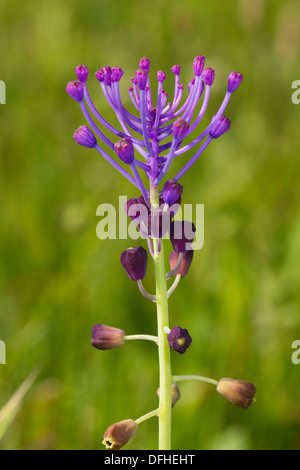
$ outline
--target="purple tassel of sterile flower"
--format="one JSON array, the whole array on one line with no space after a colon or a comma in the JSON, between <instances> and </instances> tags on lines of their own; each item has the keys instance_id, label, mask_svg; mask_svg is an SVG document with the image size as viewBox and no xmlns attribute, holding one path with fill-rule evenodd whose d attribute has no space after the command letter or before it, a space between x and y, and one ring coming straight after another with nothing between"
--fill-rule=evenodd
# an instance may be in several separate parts
<instances>
[{"instance_id":1,"label":"purple tassel of sterile flower","mask_svg":"<svg viewBox=\"0 0 300 470\"><path fill-rule=\"evenodd\" d=\"M144 185L141 173L145 173L152 186L157 186L167 175L172 170L177 166L177 173L167 179L178 182L192 166L212 141L219 137L229 130L230 120L223 115L231 96L241 84L243 77L239 72L231 72L228 77L227 90L218 110L214 112L210 124L188 143L183 143L200 124L207 110L212 86L215 78L215 70L209 67L204 68L205 58L202 54L194 58L192 69L195 75L188 84L188 97L183 101L183 86L180 82L180 65L174 65L171 69L175 78L173 95L168 103L168 94L162 87L166 77L165 71L158 71L156 98L149 80L150 60L144 56L140 61L129 89L129 95L136 113L129 112L122 103L119 84L125 72L118 66L104 66L98 69L95 74L104 95L117 117L121 129L114 127L105 120L95 107L88 91L87 84L89 71L86 65L78 65L75 70L77 79L68 83L67 92L74 100L78 102L89 125L90 131L97 139L96 143L90 136L86 140L88 148L94 148L125 177L140 190L147 204L149 205L149 191ZM195 148L194 154L189 161L182 166L178 157ZM119 139L116 145L115 137L109 138L101 130L103 126ZM197 105L203 94L203 98L198 114L194 116ZM84 139L77 138L79 145L84 145ZM129 164L128 171L121 164Z\"/></svg>"}]
</instances>

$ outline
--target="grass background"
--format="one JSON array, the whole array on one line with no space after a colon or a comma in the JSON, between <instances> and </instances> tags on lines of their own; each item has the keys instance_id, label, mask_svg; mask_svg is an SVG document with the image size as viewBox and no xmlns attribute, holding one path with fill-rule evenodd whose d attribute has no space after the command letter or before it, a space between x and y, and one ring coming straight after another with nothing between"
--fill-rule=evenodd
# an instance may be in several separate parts
<instances>
[{"instance_id":1,"label":"grass background","mask_svg":"<svg viewBox=\"0 0 300 470\"><path fill-rule=\"evenodd\" d=\"M291 363L291 343L300 337L299 306L299 284L300 276L299 125L300 107L291 104L292 82L300 77L300 9L298 0L250 0L211 2L195 0L178 1L91 0L13 1L0 3L0 77L7 85L6 103L0 109L0 211L0 339L6 342L8 364L0 366L0 408L36 366L42 367L39 376L0 442L1 449L101 449L102 432L112 423L130 417L135 419L157 406L156 390L158 378L157 354L153 343L131 342L123 348L101 352L90 347L90 328L97 322L119 327L129 334L156 332L155 308L140 295L134 283L130 282L119 264L120 253L129 246L126 240L99 240L96 236L96 207L103 202L117 204L119 194L135 197L136 191L93 151L77 146L71 137L76 128L85 123L79 107L65 92L66 83L75 78L74 67L83 62L91 68L90 91L99 110L112 124L116 122L92 74L102 65L119 65L126 71L121 83L125 103L130 104L126 90L142 56L151 57L151 78L158 69L168 72L166 88L172 95L173 77L169 67L177 63L182 65L182 81L186 86L192 75L192 59L199 54L207 55L206 63L217 71L205 126L225 94L228 73L238 69L245 78L226 110L233 123L230 132L211 146L184 179L184 203L205 203L205 246L195 254L192 269L170 300L171 326L186 326L194 341L183 357L172 352L173 374L199 374L217 378L225 376L249 380L257 386L257 403L245 411L235 408L206 384L192 382L180 383L181 397L173 412L173 449L300 449L300 367ZM127 449L157 449L157 424L154 418L142 424ZM151 262L145 285L153 291Z\"/></svg>"}]
</instances>

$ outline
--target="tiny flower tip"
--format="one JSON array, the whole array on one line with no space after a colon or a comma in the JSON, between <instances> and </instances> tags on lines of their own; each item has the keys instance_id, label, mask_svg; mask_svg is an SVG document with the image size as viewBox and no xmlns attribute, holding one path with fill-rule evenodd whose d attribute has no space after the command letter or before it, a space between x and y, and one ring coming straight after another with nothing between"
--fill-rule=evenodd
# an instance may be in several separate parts
<instances>
[{"instance_id":1,"label":"tiny flower tip","mask_svg":"<svg viewBox=\"0 0 300 470\"><path fill-rule=\"evenodd\" d=\"M127 334L123 330L105 325L101 324L95 324L91 330L92 340L91 342L92 346L100 350L107 350L119 347L125 344L124 336Z\"/></svg>"},{"instance_id":2,"label":"tiny flower tip","mask_svg":"<svg viewBox=\"0 0 300 470\"><path fill-rule=\"evenodd\" d=\"M179 65L176 65L172 66L171 70L175 75L179 75L180 73L181 66Z\"/></svg>"},{"instance_id":3,"label":"tiny flower tip","mask_svg":"<svg viewBox=\"0 0 300 470\"><path fill-rule=\"evenodd\" d=\"M79 81L85 83L87 80L89 72L88 68L84 65L79 65L75 68L75 72L77 77Z\"/></svg>"},{"instance_id":4,"label":"tiny flower tip","mask_svg":"<svg viewBox=\"0 0 300 470\"><path fill-rule=\"evenodd\" d=\"M74 100L79 102L83 100L84 94L84 85L82 82L78 81L73 81L69 82L66 88L67 93L71 96Z\"/></svg>"},{"instance_id":5,"label":"tiny flower tip","mask_svg":"<svg viewBox=\"0 0 300 470\"><path fill-rule=\"evenodd\" d=\"M187 251L192 249L191 245L195 237L196 230L195 226L192 222L186 221L182 221L178 220L176 221L172 221L170 227L170 238L173 248L176 252L183 253Z\"/></svg>"},{"instance_id":6,"label":"tiny flower tip","mask_svg":"<svg viewBox=\"0 0 300 470\"><path fill-rule=\"evenodd\" d=\"M96 146L97 142L97 141L94 135L91 131L87 126L80 126L75 132L73 136L74 140L79 144L86 147L90 148L94 148Z\"/></svg>"},{"instance_id":7,"label":"tiny flower tip","mask_svg":"<svg viewBox=\"0 0 300 470\"><path fill-rule=\"evenodd\" d=\"M103 72L104 82L105 86L110 86L111 84L111 67L109 66L105 66L101 68L102 74Z\"/></svg>"},{"instance_id":8,"label":"tiny flower tip","mask_svg":"<svg viewBox=\"0 0 300 470\"><path fill-rule=\"evenodd\" d=\"M114 149L118 156L123 162L127 164L131 164L133 162L134 158L134 148L132 142L129 138L125 137L124 137L114 144Z\"/></svg>"},{"instance_id":9,"label":"tiny flower tip","mask_svg":"<svg viewBox=\"0 0 300 470\"><path fill-rule=\"evenodd\" d=\"M181 197L183 190L183 186L176 181L172 180L169 180L165 182L163 190L163 196L164 202L168 204L168 205L172 205L174 203Z\"/></svg>"},{"instance_id":10,"label":"tiny flower tip","mask_svg":"<svg viewBox=\"0 0 300 470\"><path fill-rule=\"evenodd\" d=\"M145 90L147 82L148 76L148 74L146 70L142 69L138 69L136 72L136 77L138 88L141 90Z\"/></svg>"},{"instance_id":11,"label":"tiny flower tip","mask_svg":"<svg viewBox=\"0 0 300 470\"><path fill-rule=\"evenodd\" d=\"M202 73L204 66L205 60L205 56L203 56L199 55L201 56L196 56L193 62L193 68L195 76L200 76Z\"/></svg>"},{"instance_id":12,"label":"tiny flower tip","mask_svg":"<svg viewBox=\"0 0 300 470\"><path fill-rule=\"evenodd\" d=\"M122 252L120 260L123 267L130 279L136 281L141 280L145 277L146 273L147 265L147 251L141 246L137 246L139 247L130 248Z\"/></svg>"},{"instance_id":13,"label":"tiny flower tip","mask_svg":"<svg viewBox=\"0 0 300 470\"><path fill-rule=\"evenodd\" d=\"M141 59L139 64L139 68L146 71L147 72L149 72L150 66L150 62L149 58L144 57L144 58Z\"/></svg>"},{"instance_id":14,"label":"tiny flower tip","mask_svg":"<svg viewBox=\"0 0 300 470\"><path fill-rule=\"evenodd\" d=\"M157 74L157 78L159 82L163 82L166 78L166 73L162 71L158 71Z\"/></svg>"},{"instance_id":15,"label":"tiny flower tip","mask_svg":"<svg viewBox=\"0 0 300 470\"><path fill-rule=\"evenodd\" d=\"M131 81L133 84L137 84L137 79L135 77L131 77Z\"/></svg>"},{"instance_id":16,"label":"tiny flower tip","mask_svg":"<svg viewBox=\"0 0 300 470\"><path fill-rule=\"evenodd\" d=\"M138 427L137 423L131 419L127 419L120 422L112 424L105 432L103 436L103 441L101 442L105 445L107 449L112 450L119 450L136 434Z\"/></svg>"},{"instance_id":17,"label":"tiny flower tip","mask_svg":"<svg viewBox=\"0 0 300 470\"><path fill-rule=\"evenodd\" d=\"M119 82L124 74L124 72L120 67L116 66L111 69L111 81L115 82Z\"/></svg>"},{"instance_id":18,"label":"tiny flower tip","mask_svg":"<svg viewBox=\"0 0 300 470\"><path fill-rule=\"evenodd\" d=\"M216 139L228 131L231 125L231 122L226 116L222 115L215 124L212 128L209 134L212 138Z\"/></svg>"},{"instance_id":19,"label":"tiny flower tip","mask_svg":"<svg viewBox=\"0 0 300 470\"><path fill-rule=\"evenodd\" d=\"M192 341L192 339L189 334L187 330L185 328L175 327L171 329L171 330L167 337L170 348L180 353L181 354L183 354L190 345Z\"/></svg>"},{"instance_id":20,"label":"tiny flower tip","mask_svg":"<svg viewBox=\"0 0 300 470\"><path fill-rule=\"evenodd\" d=\"M189 129L189 123L181 118L178 118L173 124L173 135L174 139L178 140L182 140L186 135Z\"/></svg>"},{"instance_id":21,"label":"tiny flower tip","mask_svg":"<svg viewBox=\"0 0 300 470\"><path fill-rule=\"evenodd\" d=\"M95 73L95 75L97 79L99 82L103 82L104 80L104 74L102 70L103 69L98 69Z\"/></svg>"},{"instance_id":22,"label":"tiny flower tip","mask_svg":"<svg viewBox=\"0 0 300 470\"><path fill-rule=\"evenodd\" d=\"M241 83L243 79L243 75L238 72L231 72L228 78L228 92L232 93L235 92Z\"/></svg>"},{"instance_id":23,"label":"tiny flower tip","mask_svg":"<svg viewBox=\"0 0 300 470\"><path fill-rule=\"evenodd\" d=\"M256 388L252 383L241 380L239 380L228 378L221 378L218 383L216 388L217 392L233 404L242 408L247 408L256 401L255 398Z\"/></svg>"},{"instance_id":24,"label":"tiny flower tip","mask_svg":"<svg viewBox=\"0 0 300 470\"><path fill-rule=\"evenodd\" d=\"M203 80L205 84L210 86L213 84L215 76L215 72L214 69L210 68L205 68L203 71Z\"/></svg>"}]
</instances>

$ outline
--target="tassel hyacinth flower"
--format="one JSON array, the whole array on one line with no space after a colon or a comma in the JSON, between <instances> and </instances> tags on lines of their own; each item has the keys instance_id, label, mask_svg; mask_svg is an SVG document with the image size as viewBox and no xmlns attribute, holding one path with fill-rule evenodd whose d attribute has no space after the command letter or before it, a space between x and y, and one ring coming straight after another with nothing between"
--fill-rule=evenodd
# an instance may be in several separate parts
<instances>
[{"instance_id":1,"label":"tassel hyacinth flower","mask_svg":"<svg viewBox=\"0 0 300 470\"><path fill-rule=\"evenodd\" d=\"M193 341L185 327L169 327L168 298L175 290L181 279L188 274L194 255L192 244L195 237L195 227L192 222L173 219L180 205L184 188L182 184L183 177L199 158L211 143L229 130L231 123L224 113L230 99L241 83L244 76L237 72L230 73L224 96L218 109L210 113L210 122L206 128L199 127L207 110L215 74L211 67L205 68L205 56L199 55L193 61L193 76L188 85L188 93L184 99L184 87L180 79L180 65L174 65L171 69L174 76L174 87L172 95L168 95L163 86L167 74L162 71L157 72L157 85L153 88L150 84L150 62L148 58L141 59L128 91L133 110L125 109L121 98L120 82L125 72L119 67L105 66L97 70L95 75L104 96L117 117L120 127L116 128L108 122L96 108L90 96L87 85L89 70L85 65L78 65L75 70L77 79L68 83L66 91L79 105L87 122L76 130L73 137L78 144L95 150L136 188L138 194L127 201L124 208L130 219L136 223L141 234L147 238L147 246L154 263L155 273L155 294L150 294L144 289L142 281L146 275L147 261L147 250L141 246L129 248L121 253L121 264L131 280L136 281L142 295L156 304L157 318L157 335L128 335L121 329L100 324L93 325L92 334L92 345L96 348L102 350L123 346L127 341L140 339L153 341L158 346L159 368L159 407L135 420L127 419L111 425L103 435L103 443L110 449L120 449L134 436L140 423L155 416L159 419L159 450L171 450L171 421L172 407L180 396L177 382L183 380L200 380L214 385L218 392L234 404L248 406L254 399L255 387L248 383L252 394L244 405L244 388L240 384L247 383L228 379L219 381L196 375L171 376L171 349L183 354ZM168 232L173 248L170 255L171 271L166 272L164 257L164 237ZM185 152L193 150L193 154L187 161L183 161ZM172 277L174 282L168 287L168 282ZM197 128L198 136L193 135ZM107 137L109 131L112 137Z\"/></svg>"}]
</instances>

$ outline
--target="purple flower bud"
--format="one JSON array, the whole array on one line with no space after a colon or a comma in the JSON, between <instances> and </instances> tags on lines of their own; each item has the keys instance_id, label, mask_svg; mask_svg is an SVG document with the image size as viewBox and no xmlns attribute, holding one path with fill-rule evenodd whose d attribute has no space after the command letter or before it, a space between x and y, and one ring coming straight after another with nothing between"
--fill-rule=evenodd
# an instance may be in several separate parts
<instances>
[{"instance_id":1,"label":"purple flower bud","mask_svg":"<svg viewBox=\"0 0 300 470\"><path fill-rule=\"evenodd\" d=\"M172 66L171 70L175 75L179 75L180 73L181 66L179 65L176 65Z\"/></svg>"},{"instance_id":2,"label":"purple flower bud","mask_svg":"<svg viewBox=\"0 0 300 470\"><path fill-rule=\"evenodd\" d=\"M170 237L173 247L176 252L183 252L191 250L191 245L193 240L195 236L196 229L193 223L188 221L172 221L170 228Z\"/></svg>"},{"instance_id":3,"label":"purple flower bud","mask_svg":"<svg viewBox=\"0 0 300 470\"><path fill-rule=\"evenodd\" d=\"M215 139L219 137L228 131L231 125L231 122L226 116L222 115L218 120L211 130L209 134L211 137Z\"/></svg>"},{"instance_id":4,"label":"purple flower bud","mask_svg":"<svg viewBox=\"0 0 300 470\"><path fill-rule=\"evenodd\" d=\"M189 129L189 123L181 118L178 118L173 124L173 135L176 140L182 140L185 136L187 133Z\"/></svg>"},{"instance_id":5,"label":"purple flower bud","mask_svg":"<svg viewBox=\"0 0 300 470\"><path fill-rule=\"evenodd\" d=\"M114 149L116 152L118 156L124 163L129 164L133 162L134 158L134 148L132 142L129 138L125 137L124 137L114 144Z\"/></svg>"},{"instance_id":6,"label":"purple flower bud","mask_svg":"<svg viewBox=\"0 0 300 470\"><path fill-rule=\"evenodd\" d=\"M228 92L233 93L238 88L241 83L243 79L243 75L237 72L231 72L228 78Z\"/></svg>"},{"instance_id":7,"label":"purple flower bud","mask_svg":"<svg viewBox=\"0 0 300 470\"><path fill-rule=\"evenodd\" d=\"M138 246L133 248L130 248L122 252L120 261L123 267L130 278L132 280L136 281L141 280L145 277L146 273L147 263L147 252L142 246Z\"/></svg>"},{"instance_id":8,"label":"purple flower bud","mask_svg":"<svg viewBox=\"0 0 300 470\"><path fill-rule=\"evenodd\" d=\"M103 74L104 78L104 82L105 86L110 86L111 84L111 67L109 66L103 66L101 70Z\"/></svg>"},{"instance_id":9,"label":"purple flower bud","mask_svg":"<svg viewBox=\"0 0 300 470\"><path fill-rule=\"evenodd\" d=\"M112 424L105 432L103 436L103 440L102 442L106 447L107 449L114 450L119 450L136 434L138 427L137 423L131 419L127 419L120 422Z\"/></svg>"},{"instance_id":10,"label":"purple flower bud","mask_svg":"<svg viewBox=\"0 0 300 470\"><path fill-rule=\"evenodd\" d=\"M148 72L142 69L138 69L136 72L136 77L138 88L141 90L145 90L147 82L148 76Z\"/></svg>"},{"instance_id":11,"label":"purple flower bud","mask_svg":"<svg viewBox=\"0 0 300 470\"><path fill-rule=\"evenodd\" d=\"M84 85L82 82L78 81L73 81L69 82L66 88L67 93L71 96L74 100L79 102L83 100L84 94Z\"/></svg>"},{"instance_id":12,"label":"purple flower bud","mask_svg":"<svg viewBox=\"0 0 300 470\"><path fill-rule=\"evenodd\" d=\"M123 330L101 324L95 324L91 330L92 338L92 346L98 349L102 350L106 350L116 348L121 346L125 344L124 336L127 334Z\"/></svg>"},{"instance_id":13,"label":"purple flower bud","mask_svg":"<svg viewBox=\"0 0 300 470\"><path fill-rule=\"evenodd\" d=\"M202 73L204 66L205 60L205 56L203 56L199 55L201 56L196 56L193 62L193 68L195 76L200 76Z\"/></svg>"},{"instance_id":14,"label":"purple flower bud","mask_svg":"<svg viewBox=\"0 0 300 470\"><path fill-rule=\"evenodd\" d=\"M95 73L95 75L97 79L99 82L103 82L104 80L104 74L102 70L103 69L98 69Z\"/></svg>"},{"instance_id":15,"label":"purple flower bud","mask_svg":"<svg viewBox=\"0 0 300 470\"><path fill-rule=\"evenodd\" d=\"M252 383L246 382L242 380L238 380L229 378L220 379L216 389L218 393L235 405L244 408L248 408L255 400L254 396L256 392L256 388Z\"/></svg>"},{"instance_id":16,"label":"purple flower bud","mask_svg":"<svg viewBox=\"0 0 300 470\"><path fill-rule=\"evenodd\" d=\"M84 65L79 65L75 68L75 72L77 77L79 81L85 83L87 80L89 71L87 67Z\"/></svg>"},{"instance_id":17,"label":"purple flower bud","mask_svg":"<svg viewBox=\"0 0 300 470\"><path fill-rule=\"evenodd\" d=\"M158 71L157 74L157 78L159 82L163 82L166 78L166 73L162 71Z\"/></svg>"},{"instance_id":18,"label":"purple flower bud","mask_svg":"<svg viewBox=\"0 0 300 470\"><path fill-rule=\"evenodd\" d=\"M179 399L180 397L180 392L178 387L175 381L174 383L173 381L172 386L172 407L174 407L174 406ZM159 399L160 395L160 388L158 387L156 392Z\"/></svg>"},{"instance_id":19,"label":"purple flower bud","mask_svg":"<svg viewBox=\"0 0 300 470\"><path fill-rule=\"evenodd\" d=\"M124 72L120 67L116 66L111 69L111 81L114 82L119 82L124 74Z\"/></svg>"},{"instance_id":20,"label":"purple flower bud","mask_svg":"<svg viewBox=\"0 0 300 470\"><path fill-rule=\"evenodd\" d=\"M175 327L171 329L171 330L167 337L170 348L180 353L181 354L183 354L190 345L192 341L192 339L189 334L187 330L185 328Z\"/></svg>"},{"instance_id":21,"label":"purple flower bud","mask_svg":"<svg viewBox=\"0 0 300 470\"><path fill-rule=\"evenodd\" d=\"M80 126L75 132L73 136L74 140L79 144L86 147L90 148L94 148L96 146L97 142L97 141L94 135L91 131L87 126Z\"/></svg>"},{"instance_id":22,"label":"purple flower bud","mask_svg":"<svg viewBox=\"0 0 300 470\"><path fill-rule=\"evenodd\" d=\"M172 180L169 180L165 182L163 190L163 196L164 202L170 205L174 203L180 198L183 191L183 186L176 181Z\"/></svg>"},{"instance_id":23,"label":"purple flower bud","mask_svg":"<svg viewBox=\"0 0 300 470\"><path fill-rule=\"evenodd\" d=\"M139 68L146 71L148 74L150 67L150 60L147 58L145 57L141 59L139 64Z\"/></svg>"},{"instance_id":24,"label":"purple flower bud","mask_svg":"<svg viewBox=\"0 0 300 470\"><path fill-rule=\"evenodd\" d=\"M133 84L137 84L137 79L135 77L131 77L131 81Z\"/></svg>"},{"instance_id":25,"label":"purple flower bud","mask_svg":"<svg viewBox=\"0 0 300 470\"><path fill-rule=\"evenodd\" d=\"M215 76L215 72L214 69L210 68L205 68L203 71L203 80L206 85L210 85L211 86L213 84Z\"/></svg>"},{"instance_id":26,"label":"purple flower bud","mask_svg":"<svg viewBox=\"0 0 300 470\"><path fill-rule=\"evenodd\" d=\"M148 234L152 236L154 238L163 238L167 233L170 229L170 227L171 217L169 212L161 211L159 208L155 210L151 210L151 211L148 217Z\"/></svg>"},{"instance_id":27,"label":"purple flower bud","mask_svg":"<svg viewBox=\"0 0 300 470\"><path fill-rule=\"evenodd\" d=\"M189 250L183 253L183 257L181 263L179 267L174 275L176 276L176 275L180 274L182 278L187 275L187 274L189 270L193 259L193 255L194 251L193 250ZM172 271L176 266L178 261L179 253L173 250L170 254L169 256L169 260L171 269Z\"/></svg>"},{"instance_id":28,"label":"purple flower bud","mask_svg":"<svg viewBox=\"0 0 300 470\"><path fill-rule=\"evenodd\" d=\"M124 208L128 216L133 220L138 219L138 221L140 221L145 220L148 216L150 211L142 195L139 197L135 197L130 199L126 201ZM135 207L131 209L132 206L137 206Z\"/></svg>"}]
</instances>

